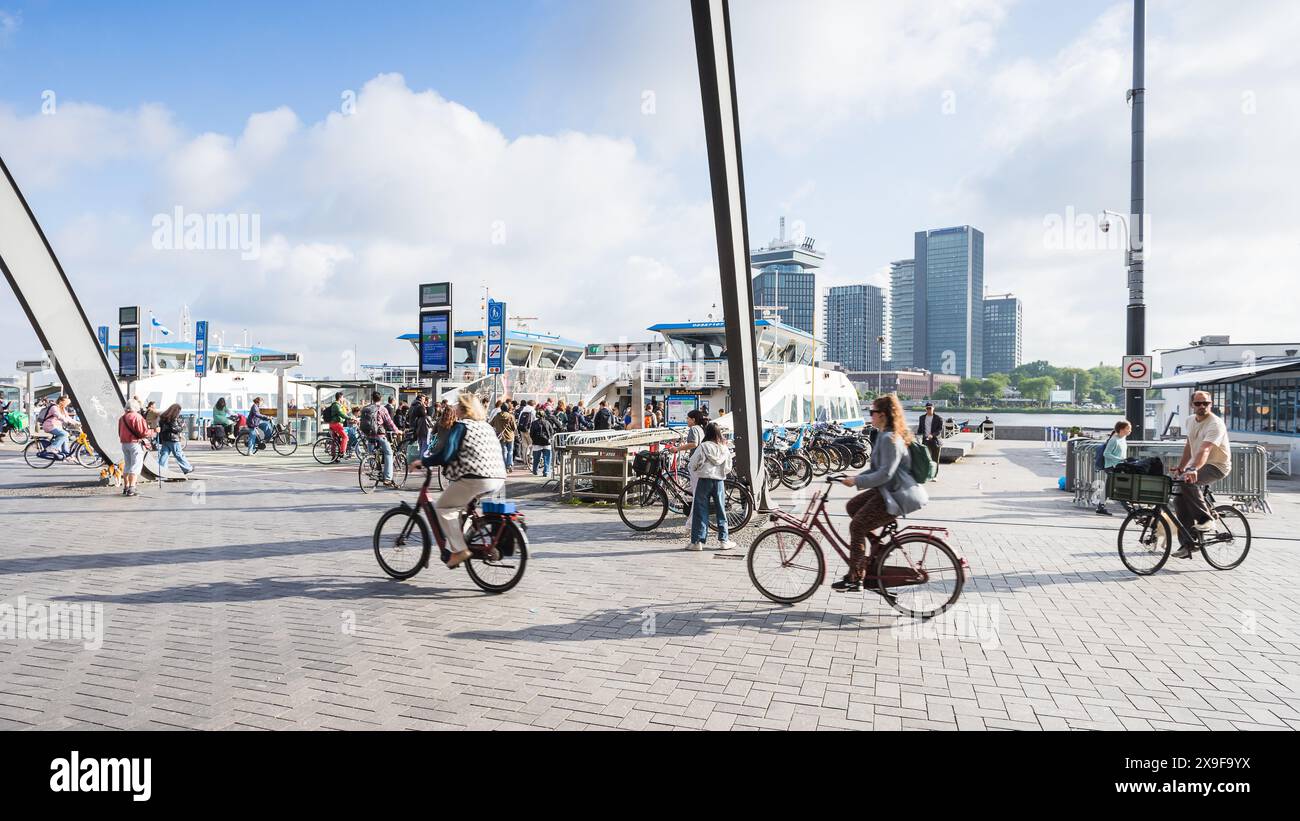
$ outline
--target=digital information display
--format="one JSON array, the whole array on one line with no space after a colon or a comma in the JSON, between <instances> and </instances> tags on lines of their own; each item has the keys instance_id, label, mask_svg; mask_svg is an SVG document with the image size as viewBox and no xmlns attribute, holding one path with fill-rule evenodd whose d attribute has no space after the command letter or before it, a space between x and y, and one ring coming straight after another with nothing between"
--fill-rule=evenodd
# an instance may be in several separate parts
<instances>
[{"instance_id":1,"label":"digital information display","mask_svg":"<svg viewBox=\"0 0 1300 821\"><path fill-rule=\"evenodd\" d=\"M125 307L119 309L119 326L139 325L139 307Z\"/></svg>"},{"instance_id":2,"label":"digital information display","mask_svg":"<svg viewBox=\"0 0 1300 821\"><path fill-rule=\"evenodd\" d=\"M429 312L421 315L420 370L422 375L431 376L435 375L444 376L450 374L450 339L449 334L450 312Z\"/></svg>"},{"instance_id":3,"label":"digital information display","mask_svg":"<svg viewBox=\"0 0 1300 821\"><path fill-rule=\"evenodd\" d=\"M118 350L119 368L119 377L124 380L135 380L138 376L138 362L139 358L138 341L138 330L133 328L119 329L119 346Z\"/></svg>"},{"instance_id":4,"label":"digital information display","mask_svg":"<svg viewBox=\"0 0 1300 821\"><path fill-rule=\"evenodd\" d=\"M669 395L665 401L665 422L668 427L684 427L689 426L688 413L699 408L700 404L700 397L695 395Z\"/></svg>"},{"instance_id":5,"label":"digital information display","mask_svg":"<svg viewBox=\"0 0 1300 821\"><path fill-rule=\"evenodd\" d=\"M449 283L432 283L420 285L420 308L426 308L451 306L451 291Z\"/></svg>"}]
</instances>

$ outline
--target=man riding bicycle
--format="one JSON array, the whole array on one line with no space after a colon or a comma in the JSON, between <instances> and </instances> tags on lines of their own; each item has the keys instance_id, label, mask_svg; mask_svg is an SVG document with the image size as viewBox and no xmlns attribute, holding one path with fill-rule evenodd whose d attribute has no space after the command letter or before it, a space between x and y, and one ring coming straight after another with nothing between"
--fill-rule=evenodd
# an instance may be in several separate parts
<instances>
[{"instance_id":1,"label":"man riding bicycle","mask_svg":"<svg viewBox=\"0 0 1300 821\"><path fill-rule=\"evenodd\" d=\"M1187 422L1187 439L1178 466L1170 471L1176 477L1180 476L1184 484L1173 502L1174 512L1183 527L1177 529L1181 548L1171 555L1178 558L1191 558L1196 548L1191 539L1190 530L1214 533L1213 517L1203 495L1203 488L1223 479L1231 472L1230 445L1226 428L1222 420L1211 412L1211 396L1203 391L1196 391L1192 396L1193 417Z\"/></svg>"},{"instance_id":2,"label":"man riding bicycle","mask_svg":"<svg viewBox=\"0 0 1300 821\"><path fill-rule=\"evenodd\" d=\"M472 394L461 392L455 407L457 421L448 428L441 430L427 452L411 467L442 466L441 476L450 483L435 503L434 508L452 554L446 563L448 568L455 568L470 557L460 518L468 504L479 497L498 491L504 486L506 473L503 452L496 433L485 421L486 411L481 401Z\"/></svg>"},{"instance_id":3,"label":"man riding bicycle","mask_svg":"<svg viewBox=\"0 0 1300 821\"><path fill-rule=\"evenodd\" d=\"M323 415L323 420L327 423L330 430L338 440L338 452L340 456L346 453L349 439L348 434L344 427L348 413L343 391L337 391L334 397L334 402L327 407Z\"/></svg>"},{"instance_id":4,"label":"man riding bicycle","mask_svg":"<svg viewBox=\"0 0 1300 821\"><path fill-rule=\"evenodd\" d=\"M255 455L258 449L259 433L261 439L269 441L274 434L273 428L269 417L261 413L261 397L253 398L251 407L245 423L249 429L249 442L248 451L250 456Z\"/></svg>"},{"instance_id":5,"label":"man riding bicycle","mask_svg":"<svg viewBox=\"0 0 1300 821\"><path fill-rule=\"evenodd\" d=\"M370 449L378 448L383 455L383 482L386 486L395 487L393 480L393 452L391 443L385 435L385 431L399 434L399 430L387 409L382 403L382 395L376 391L371 394L372 403L361 409L360 424L360 432L367 437Z\"/></svg>"}]
</instances>

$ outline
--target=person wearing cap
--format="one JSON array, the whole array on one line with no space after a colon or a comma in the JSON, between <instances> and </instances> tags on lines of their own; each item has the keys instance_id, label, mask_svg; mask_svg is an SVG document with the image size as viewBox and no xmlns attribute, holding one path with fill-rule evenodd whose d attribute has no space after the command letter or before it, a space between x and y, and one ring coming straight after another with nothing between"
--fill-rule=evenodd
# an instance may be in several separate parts
<instances>
[{"instance_id":1,"label":"person wearing cap","mask_svg":"<svg viewBox=\"0 0 1300 821\"><path fill-rule=\"evenodd\" d=\"M939 462L940 450L940 442L944 425L942 418L934 412L934 405L928 401L925 406L925 414L920 417L917 433L930 454L932 461L936 466Z\"/></svg>"}]
</instances>

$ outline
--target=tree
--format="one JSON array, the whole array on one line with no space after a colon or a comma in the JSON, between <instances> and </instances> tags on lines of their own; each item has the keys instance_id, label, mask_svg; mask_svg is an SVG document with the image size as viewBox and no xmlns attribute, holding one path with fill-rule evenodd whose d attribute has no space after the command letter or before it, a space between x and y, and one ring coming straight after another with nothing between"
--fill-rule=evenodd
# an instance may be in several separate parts
<instances>
[{"instance_id":1,"label":"tree","mask_svg":"<svg viewBox=\"0 0 1300 821\"><path fill-rule=\"evenodd\" d=\"M1075 402L1079 401L1079 397L1084 396L1092 389L1093 378L1090 372L1079 368L1067 367L1061 369L1057 381L1062 389L1071 389L1075 391Z\"/></svg>"},{"instance_id":2,"label":"tree","mask_svg":"<svg viewBox=\"0 0 1300 821\"><path fill-rule=\"evenodd\" d=\"M989 399L997 399L1001 397L1005 386L1003 383L991 378L985 378L979 382L978 390L978 394L982 397Z\"/></svg>"},{"instance_id":3,"label":"tree","mask_svg":"<svg viewBox=\"0 0 1300 821\"><path fill-rule=\"evenodd\" d=\"M1093 403L1107 405L1112 403L1114 398L1109 392L1095 386L1088 394L1088 401Z\"/></svg>"},{"instance_id":4,"label":"tree","mask_svg":"<svg viewBox=\"0 0 1300 821\"><path fill-rule=\"evenodd\" d=\"M1030 378L1051 377L1055 382L1059 375L1059 369L1052 366L1045 360L1040 360L1023 364L1012 370L1010 375L1012 385L1023 392L1021 382L1025 379Z\"/></svg>"},{"instance_id":5,"label":"tree","mask_svg":"<svg viewBox=\"0 0 1300 821\"><path fill-rule=\"evenodd\" d=\"M950 383L945 383L937 388L933 393L931 398L937 400L950 401L956 401L959 394L959 390L957 386Z\"/></svg>"},{"instance_id":6,"label":"tree","mask_svg":"<svg viewBox=\"0 0 1300 821\"><path fill-rule=\"evenodd\" d=\"M980 380L968 377L961 379L959 391L962 396L968 398L973 398L979 394Z\"/></svg>"},{"instance_id":7,"label":"tree","mask_svg":"<svg viewBox=\"0 0 1300 821\"><path fill-rule=\"evenodd\" d=\"M1056 383L1052 377L1045 376L1022 379L1019 386L1020 393L1027 398L1043 402L1048 401Z\"/></svg>"},{"instance_id":8,"label":"tree","mask_svg":"<svg viewBox=\"0 0 1300 821\"><path fill-rule=\"evenodd\" d=\"M1119 367L1100 365L1088 370L1093 379L1093 386L1109 393L1120 387L1122 379Z\"/></svg>"}]
</instances>

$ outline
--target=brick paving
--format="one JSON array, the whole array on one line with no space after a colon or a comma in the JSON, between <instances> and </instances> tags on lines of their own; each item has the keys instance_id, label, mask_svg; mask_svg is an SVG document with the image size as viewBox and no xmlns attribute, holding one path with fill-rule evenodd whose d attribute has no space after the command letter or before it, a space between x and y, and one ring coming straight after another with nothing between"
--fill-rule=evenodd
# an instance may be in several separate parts
<instances>
[{"instance_id":1,"label":"brick paving","mask_svg":"<svg viewBox=\"0 0 1300 821\"><path fill-rule=\"evenodd\" d=\"M84 485L92 473L69 464L31 471L13 445L0 445L0 601L102 604L107 623L102 648L87 650L79 640L0 639L0 728L227 729L329 728L630 729L1300 729L1300 542L1300 492L1277 494L1272 516L1251 516L1257 539L1247 562L1234 572L1216 572L1200 559L1170 562L1156 577L1135 578L1117 560L1113 521L1074 508L1054 486L1061 469L1036 443L989 442L959 465L945 466L919 523L945 523L973 571L959 608L924 625L896 617L876 595L820 592L794 608L770 604L750 586L742 557L686 553L683 520L651 536L632 537L612 509L551 504L530 477L511 482L530 520L531 561L521 586L502 596L483 595L463 573L434 566L407 583L393 582L380 573L370 549L370 532L380 512L414 492L361 495L352 469L322 469L305 456L245 458L190 449L202 481L149 487L138 500ZM838 488L836 511L850 492Z\"/></svg>"}]
</instances>

